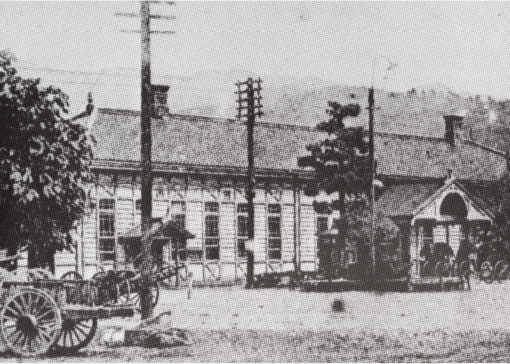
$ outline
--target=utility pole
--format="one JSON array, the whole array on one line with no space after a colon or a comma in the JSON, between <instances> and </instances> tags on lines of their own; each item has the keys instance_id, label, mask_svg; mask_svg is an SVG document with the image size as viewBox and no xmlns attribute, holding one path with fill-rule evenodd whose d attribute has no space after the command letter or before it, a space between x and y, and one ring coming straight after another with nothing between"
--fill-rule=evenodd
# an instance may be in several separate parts
<instances>
[{"instance_id":1,"label":"utility pole","mask_svg":"<svg viewBox=\"0 0 510 364\"><path fill-rule=\"evenodd\" d=\"M142 252L143 260L141 266L141 285L140 302L142 314L142 320L153 316L151 285L152 251L152 236L150 235L152 214L152 165L151 161L152 143L151 128L152 106L151 73L150 34L150 1L142 1L141 6L141 46L142 50L141 69L141 212Z\"/></svg>"},{"instance_id":2,"label":"utility pole","mask_svg":"<svg viewBox=\"0 0 510 364\"><path fill-rule=\"evenodd\" d=\"M248 239L246 248L247 258L247 280L245 288L249 289L253 287L254 269L254 200L255 195L254 190L255 186L254 163L254 136L255 116L261 117L264 114L259 110L263 107L260 102L262 98L260 94L261 89L260 85L262 81L259 79L255 80L249 78L244 82L235 83L239 90L235 93L238 95L238 113L237 117L239 120L243 119L247 119L247 134L248 156L248 177L246 193L246 198L248 202L248 223L247 230ZM256 87L252 86L255 82ZM242 112L246 109L246 113Z\"/></svg>"},{"instance_id":3,"label":"utility pole","mask_svg":"<svg viewBox=\"0 0 510 364\"><path fill-rule=\"evenodd\" d=\"M372 261L372 276L374 280L377 273L377 244L375 240L375 231L376 227L375 218L375 187L376 163L375 158L374 135L374 79L377 60L384 59L390 64L385 71L389 71L398 66L398 63L394 63L386 57L378 54L373 60L372 71L372 80L368 95L369 125L369 159L371 175L370 180L370 202L371 222L370 237Z\"/></svg>"},{"instance_id":4,"label":"utility pole","mask_svg":"<svg viewBox=\"0 0 510 364\"><path fill-rule=\"evenodd\" d=\"M156 15L151 15L150 10L150 3L159 3L161 2L149 1L142 1L141 4L140 14L124 13L116 13L115 16L134 17L132 18L141 17L141 30L121 30L126 33L141 33L141 154L141 228L142 236L141 240L142 248L142 261L140 269L141 275L141 289L140 296L141 318L146 319L153 316L152 297L151 287L154 283L152 280L152 247L153 237L150 233L152 225L152 149L151 120L153 112L153 101L151 81L151 52L150 48L151 34L155 33L162 34L173 34L173 31L150 31L150 18L171 20L175 17ZM174 2L163 2L172 6Z\"/></svg>"},{"instance_id":5,"label":"utility pole","mask_svg":"<svg viewBox=\"0 0 510 364\"><path fill-rule=\"evenodd\" d=\"M369 155L370 171L371 175L370 180L370 202L371 222L370 237L372 261L372 276L375 280L377 269L377 260L376 256L377 252L375 238L375 212L374 208L375 202L375 186L374 182L375 178L375 166L374 133L374 87L369 88L368 98L369 122Z\"/></svg>"}]
</instances>

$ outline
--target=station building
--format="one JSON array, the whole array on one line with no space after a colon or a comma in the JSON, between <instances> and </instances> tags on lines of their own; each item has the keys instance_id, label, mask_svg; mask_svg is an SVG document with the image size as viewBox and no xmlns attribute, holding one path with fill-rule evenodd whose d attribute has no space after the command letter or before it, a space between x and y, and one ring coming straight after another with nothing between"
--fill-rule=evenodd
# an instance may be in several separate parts
<instances>
[{"instance_id":1,"label":"station building","mask_svg":"<svg viewBox=\"0 0 510 364\"><path fill-rule=\"evenodd\" d=\"M155 87L155 117L152 121L153 201L153 215L155 223L177 225L184 230L188 239L170 239L157 250L163 262L178 261L184 263L197 281L229 281L245 277L246 272L247 204L245 197L247 166L246 124L237 120L170 114L166 105L167 87ZM419 253L424 242L449 244L455 252L461 239L466 237L475 239L479 232L491 225L498 202L493 193L495 184L507 169L506 156L463 137L459 120L445 116L445 138L379 132L375 134L377 174L384 187L375 207L398 226L404 261L415 262L414 275L419 273ZM93 170L97 181L91 188L89 208L76 235L76 251L58 253L56 259L56 276L73 269L88 279L100 269L124 269L138 250L130 242L141 222L140 159L140 112L99 108L83 118L97 142L94 153ZM332 216L319 214L313 208L314 198L304 195L304 187L312 172L297 167L297 158L308 154L305 146L325 138L325 134L312 127L263 122L263 118L255 125L255 273L294 270L294 260L304 272L318 269L318 234L331 228ZM355 254L347 254L345 259L356 260ZM328 199L326 195L318 195L317 199Z\"/></svg>"}]
</instances>

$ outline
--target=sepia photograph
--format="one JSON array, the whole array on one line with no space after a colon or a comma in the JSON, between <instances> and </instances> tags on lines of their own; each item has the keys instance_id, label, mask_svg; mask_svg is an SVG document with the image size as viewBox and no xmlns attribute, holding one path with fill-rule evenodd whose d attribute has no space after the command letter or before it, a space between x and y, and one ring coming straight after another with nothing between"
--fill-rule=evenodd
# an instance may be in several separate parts
<instances>
[{"instance_id":1,"label":"sepia photograph","mask_svg":"<svg viewBox=\"0 0 510 364\"><path fill-rule=\"evenodd\" d=\"M325 1L4 1L0 3L0 362L63 362L67 363L148 362L510 362L510 2Z\"/></svg>"}]
</instances>

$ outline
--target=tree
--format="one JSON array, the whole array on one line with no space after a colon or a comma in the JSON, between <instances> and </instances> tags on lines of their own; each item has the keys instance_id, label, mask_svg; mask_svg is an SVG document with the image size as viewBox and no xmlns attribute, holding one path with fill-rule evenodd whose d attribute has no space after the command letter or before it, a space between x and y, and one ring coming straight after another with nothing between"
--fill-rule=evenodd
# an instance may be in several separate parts
<instances>
[{"instance_id":1,"label":"tree","mask_svg":"<svg viewBox=\"0 0 510 364\"><path fill-rule=\"evenodd\" d=\"M314 177L306 186L305 193L310 196L316 196L321 190L328 194L338 193L338 199L328 203L323 202L314 204L316 211L339 211L340 219L337 223L343 236L339 240L339 244L345 245L347 240L354 243L358 252L358 261L366 265L370 265L370 258L365 256L371 250L365 249L370 240L364 235L362 240L353 238L352 234L354 234L362 218L361 213L368 213L359 209L359 199L368 196L370 192L371 182L371 171L368 153L368 142L362 127L345 127L344 118L358 116L361 108L356 103L343 106L336 102L328 102L329 107L326 111L330 118L327 122L323 122L317 125L318 130L326 132L329 137L319 142L306 146L311 155L298 158L298 165L303 168L310 168L314 170Z\"/></svg>"},{"instance_id":2,"label":"tree","mask_svg":"<svg viewBox=\"0 0 510 364\"><path fill-rule=\"evenodd\" d=\"M367 268L372 264L370 253L370 244L372 224L371 217L370 202L366 195L362 195L356 198L347 198L346 211L344 224L346 232L346 240L353 246L357 247L358 263L360 269L359 274L362 275L368 272ZM400 263L400 258L398 232L398 228L389 218L385 217L383 213L379 212L375 214L375 224L374 240L377 242L379 251L377 256L378 262L378 276L382 277L392 273L387 270L389 264L395 265Z\"/></svg>"},{"instance_id":3,"label":"tree","mask_svg":"<svg viewBox=\"0 0 510 364\"><path fill-rule=\"evenodd\" d=\"M0 248L7 249L10 254L19 250L28 250L28 268L47 267L54 271L54 253L65 249L71 250L73 246L72 232L76 227L86 208L86 189L88 184L92 182L92 175L89 169L92 158L92 137L87 135L85 127L66 118L68 111L68 97L60 89L52 87L42 88L39 79L24 79L17 75L17 71L11 64L11 59L0 53L0 224L2 228L0 232Z\"/></svg>"},{"instance_id":4,"label":"tree","mask_svg":"<svg viewBox=\"0 0 510 364\"><path fill-rule=\"evenodd\" d=\"M298 158L298 165L303 168L312 168L315 172L314 177L306 187L305 194L315 197L321 190L329 195L338 191L338 199L331 204L331 209L340 211L341 216L345 214L345 199L346 195L360 196L370 191L371 171L368 156L368 142L362 127L345 127L344 121L345 117L357 117L361 111L359 105L353 104L343 106L336 102L328 102L329 107L326 111L330 116L330 120L318 124L316 129L326 132L331 138L309 145L305 148L312 154Z\"/></svg>"}]
</instances>

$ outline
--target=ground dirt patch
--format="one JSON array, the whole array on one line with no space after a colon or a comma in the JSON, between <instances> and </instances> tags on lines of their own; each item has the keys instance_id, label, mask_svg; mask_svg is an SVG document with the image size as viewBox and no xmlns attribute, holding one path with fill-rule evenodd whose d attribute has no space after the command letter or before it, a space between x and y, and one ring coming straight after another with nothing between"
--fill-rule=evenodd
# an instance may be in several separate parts
<instances>
[{"instance_id":1,"label":"ground dirt patch","mask_svg":"<svg viewBox=\"0 0 510 364\"><path fill-rule=\"evenodd\" d=\"M42 358L38 361L58 362L107 361L114 362L124 361L229 362L274 361L279 362L298 361L410 361L414 362L447 361L510 361L510 282L490 285L474 282L472 291L458 292L390 293L352 292L334 293L308 293L278 289L245 290L241 287L197 289L189 301L186 291L163 291L155 314L171 310L171 321L174 327L190 330L194 341L192 346L163 349L127 348L106 348L99 340L102 331L110 327L133 328L140 323L139 318L101 320L96 338L86 350L74 357L60 357ZM345 301L345 312L333 312L331 305L338 297ZM19 360L4 354L1 361Z\"/></svg>"}]
</instances>

